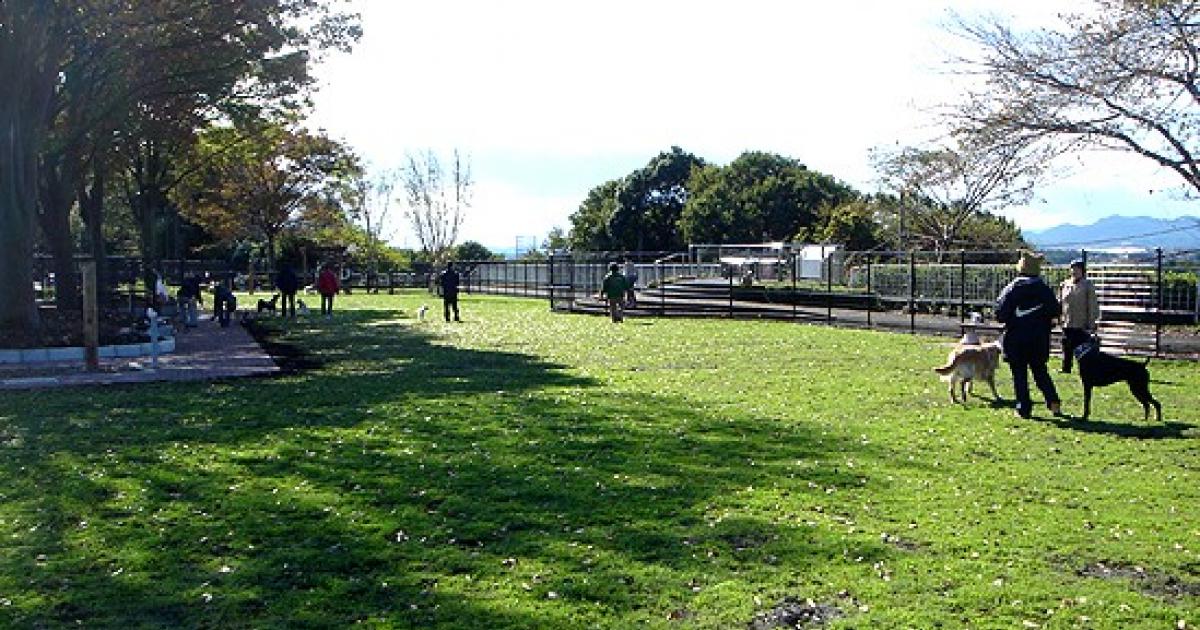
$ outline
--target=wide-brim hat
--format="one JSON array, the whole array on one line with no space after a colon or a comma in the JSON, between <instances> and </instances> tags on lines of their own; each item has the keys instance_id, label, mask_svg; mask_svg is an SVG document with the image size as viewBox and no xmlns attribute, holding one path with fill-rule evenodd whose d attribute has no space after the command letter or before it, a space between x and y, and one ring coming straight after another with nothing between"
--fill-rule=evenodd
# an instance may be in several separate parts
<instances>
[{"instance_id":1,"label":"wide-brim hat","mask_svg":"<svg viewBox=\"0 0 1200 630\"><path fill-rule=\"evenodd\" d=\"M1033 276L1040 275L1041 267L1045 259L1044 255L1026 250L1020 251L1020 257L1016 264L1017 274L1028 276Z\"/></svg>"}]
</instances>

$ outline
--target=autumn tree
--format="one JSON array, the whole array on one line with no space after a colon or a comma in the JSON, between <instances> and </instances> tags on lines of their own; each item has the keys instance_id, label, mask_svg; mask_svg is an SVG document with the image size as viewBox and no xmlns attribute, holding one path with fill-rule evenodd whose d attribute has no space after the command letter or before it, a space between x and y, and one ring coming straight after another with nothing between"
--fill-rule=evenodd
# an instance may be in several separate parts
<instances>
[{"instance_id":1,"label":"autumn tree","mask_svg":"<svg viewBox=\"0 0 1200 630\"><path fill-rule=\"evenodd\" d=\"M285 229L298 223L306 216L345 212L343 195L351 181L360 176L360 167L356 156L340 143L320 134L282 123L266 123L247 127L215 127L204 131L193 157L194 173L177 196L186 217L211 232L229 239L250 238L265 242L267 259L274 261L277 253L276 243Z\"/></svg>"}]
</instances>

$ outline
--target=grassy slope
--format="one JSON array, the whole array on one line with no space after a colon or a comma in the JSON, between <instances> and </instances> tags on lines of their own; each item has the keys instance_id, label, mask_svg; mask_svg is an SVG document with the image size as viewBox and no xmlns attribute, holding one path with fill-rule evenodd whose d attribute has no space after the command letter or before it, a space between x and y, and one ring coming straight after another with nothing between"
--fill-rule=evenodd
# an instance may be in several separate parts
<instances>
[{"instance_id":1,"label":"grassy slope","mask_svg":"<svg viewBox=\"0 0 1200 630\"><path fill-rule=\"evenodd\" d=\"M787 597L810 598L846 612L834 625L849 627L1040 627L1157 628L1200 623L1200 596L1170 594L1200 584L1200 461L1198 457L1200 372L1194 364L1154 362L1152 388L1165 406L1168 423L1142 422L1140 406L1119 386L1098 392L1092 421L1021 420L977 397L965 408L953 406L930 370L947 352L944 339L760 322L636 320L617 327L600 318L550 314L543 302L467 297L461 326L413 320L425 296L342 298L338 321L295 324L282 335L327 362L322 370L278 379L2 394L0 419L0 625L271 626L371 624L419 627L740 627ZM1082 576L1078 570L1098 561L1117 567L1118 579ZM1079 409L1079 383L1059 377L1068 409Z\"/></svg>"}]
</instances>

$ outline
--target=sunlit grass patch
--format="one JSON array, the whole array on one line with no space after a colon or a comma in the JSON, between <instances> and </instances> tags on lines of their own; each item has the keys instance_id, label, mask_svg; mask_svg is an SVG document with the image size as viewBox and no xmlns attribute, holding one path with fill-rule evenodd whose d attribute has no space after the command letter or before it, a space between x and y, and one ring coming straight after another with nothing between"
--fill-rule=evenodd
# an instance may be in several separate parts
<instances>
[{"instance_id":1,"label":"sunlit grass patch","mask_svg":"<svg viewBox=\"0 0 1200 630\"><path fill-rule=\"evenodd\" d=\"M830 627L1167 627L1200 621L1194 585L1200 582L1195 401L1200 378L1193 364L1152 361L1153 391L1163 401L1167 423L1142 422L1140 405L1118 387L1099 390L1090 422L1042 416L1026 422L986 398L954 406L931 368L944 358L948 340L784 323L643 319L617 326L600 317L553 314L545 302L464 295L462 324L415 317L419 305L440 306L424 292L339 297L334 320L270 321L276 341L302 348L320 367L272 379L6 394L0 401L0 625L335 627L359 622L397 627L746 627L754 620L832 611ZM1079 408L1079 382L1055 375L1068 410Z\"/></svg>"}]
</instances>

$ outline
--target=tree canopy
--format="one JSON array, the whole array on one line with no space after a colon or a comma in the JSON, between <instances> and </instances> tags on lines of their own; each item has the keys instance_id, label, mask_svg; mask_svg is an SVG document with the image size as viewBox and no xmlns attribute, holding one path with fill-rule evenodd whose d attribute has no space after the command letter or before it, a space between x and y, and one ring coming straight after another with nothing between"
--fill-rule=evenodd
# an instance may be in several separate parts
<instances>
[{"instance_id":1,"label":"tree canopy","mask_svg":"<svg viewBox=\"0 0 1200 630\"><path fill-rule=\"evenodd\" d=\"M725 167L710 165L696 170L689 185L692 194L685 207L679 223L682 236L687 242L742 243L788 240L811 240L820 236L822 217L832 208L854 199L859 193L834 178L811 170L797 160L766 152L745 152Z\"/></svg>"},{"instance_id":2,"label":"tree canopy","mask_svg":"<svg viewBox=\"0 0 1200 630\"><path fill-rule=\"evenodd\" d=\"M38 327L31 280L33 222L37 216L57 261L70 265L72 224L65 218L76 200L82 210L95 248L101 244L105 184L124 162L130 203L143 226L142 250L154 245L148 235L168 205L168 192L182 178L174 163L194 130L213 120L266 109L291 109L304 104L310 61L326 47L347 48L359 35L356 16L340 11L341 0L219 0L199 5L189 0L60 0L5 0L0 3L0 75L10 82L0 92L0 241L0 263L7 271L0 280L0 324L32 332Z\"/></svg>"},{"instance_id":3,"label":"tree canopy","mask_svg":"<svg viewBox=\"0 0 1200 630\"><path fill-rule=\"evenodd\" d=\"M267 259L275 260L275 244L283 230L307 215L319 223L322 215L342 213L343 202L338 195L350 192L353 181L362 174L356 157L343 145L320 134L278 123L265 123L235 127L214 127L204 131L192 159L196 162L190 184L181 189L180 200L185 216L213 233L229 239L260 239L266 242Z\"/></svg>"},{"instance_id":4,"label":"tree canopy","mask_svg":"<svg viewBox=\"0 0 1200 630\"><path fill-rule=\"evenodd\" d=\"M705 165L703 160L677 147L672 147L670 151L664 152L655 157L644 167L635 171L620 181L615 190L615 204L608 219L606 229L613 244L636 251L678 250L686 244L680 232L678 222L689 197L688 184L693 169Z\"/></svg>"}]
</instances>

